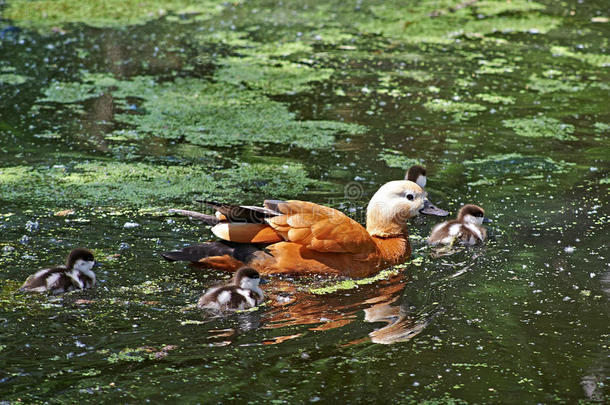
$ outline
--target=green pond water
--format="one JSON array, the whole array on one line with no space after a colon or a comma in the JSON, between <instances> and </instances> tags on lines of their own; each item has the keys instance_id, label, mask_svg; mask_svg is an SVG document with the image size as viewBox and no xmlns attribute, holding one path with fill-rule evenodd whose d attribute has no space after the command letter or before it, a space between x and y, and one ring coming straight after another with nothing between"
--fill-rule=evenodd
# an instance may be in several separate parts
<instances>
[{"instance_id":1,"label":"green pond water","mask_svg":"<svg viewBox=\"0 0 610 405\"><path fill-rule=\"evenodd\" d=\"M610 254L608 250L610 146L610 26L607 1L440 1L271 1L42 1L0 0L0 403L331 403L593 403L610 401ZM368 199L383 182L400 179L413 162L427 166L429 199L454 215L463 203L479 203L493 220L486 245L435 252L424 241L438 218L411 219L413 260L367 280L271 278L265 289L269 301L255 310L215 319L193 307L203 290L230 275L163 261L159 252L215 238L205 226L167 212L169 208L201 210L196 198L257 205L265 198L304 199L338 208L362 223ZM63 262L70 248L91 247L100 263L96 289L55 296L18 294L19 285L37 268Z\"/></svg>"}]
</instances>

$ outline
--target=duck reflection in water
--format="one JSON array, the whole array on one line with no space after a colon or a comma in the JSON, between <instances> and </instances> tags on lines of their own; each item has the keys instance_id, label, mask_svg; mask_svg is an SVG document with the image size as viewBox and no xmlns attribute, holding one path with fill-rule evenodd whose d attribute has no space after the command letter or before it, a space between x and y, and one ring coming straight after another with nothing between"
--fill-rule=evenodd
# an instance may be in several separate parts
<instances>
[{"instance_id":1,"label":"duck reflection in water","mask_svg":"<svg viewBox=\"0 0 610 405\"><path fill-rule=\"evenodd\" d=\"M407 341L421 332L430 322L435 314L418 315L413 308L399 304L405 287L410 280L407 274L401 272L386 279L347 290L343 290L322 294L315 294L298 287L292 280L277 279L272 282L273 288L269 293L272 308L265 313L262 328L271 329L308 325L308 330L323 331L345 326L359 319L360 310L364 312L364 321L372 323L382 322L386 325L369 333L367 337L359 338L347 344L355 344L370 341L377 343L388 344ZM286 337L281 341L299 336L298 334Z\"/></svg>"}]
</instances>

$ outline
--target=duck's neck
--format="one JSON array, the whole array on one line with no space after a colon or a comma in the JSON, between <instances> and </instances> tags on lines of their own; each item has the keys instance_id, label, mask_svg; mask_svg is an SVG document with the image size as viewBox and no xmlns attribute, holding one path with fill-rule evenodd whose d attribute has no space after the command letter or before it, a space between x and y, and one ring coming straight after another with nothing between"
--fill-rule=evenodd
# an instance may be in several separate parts
<instances>
[{"instance_id":1,"label":"duck's neck","mask_svg":"<svg viewBox=\"0 0 610 405\"><path fill-rule=\"evenodd\" d=\"M385 267L401 263L410 257L411 253L411 247L408 238L406 227L404 232L393 236L383 237L375 235L372 235L372 239L377 246L381 260L381 265Z\"/></svg>"}]
</instances>

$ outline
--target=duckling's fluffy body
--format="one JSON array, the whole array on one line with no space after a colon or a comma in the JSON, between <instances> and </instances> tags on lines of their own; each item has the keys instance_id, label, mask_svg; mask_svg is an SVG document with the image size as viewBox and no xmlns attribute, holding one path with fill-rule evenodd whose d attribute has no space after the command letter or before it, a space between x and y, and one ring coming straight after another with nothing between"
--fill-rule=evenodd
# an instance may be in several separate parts
<instances>
[{"instance_id":1,"label":"duckling's fluffy body","mask_svg":"<svg viewBox=\"0 0 610 405\"><path fill-rule=\"evenodd\" d=\"M89 250L81 248L72 250L68 257L66 265L43 269L30 276L21 287L19 291L26 292L32 292L58 294L75 290L91 288L95 285L96 281L95 273L91 270L95 263L93 255Z\"/></svg>"},{"instance_id":2,"label":"duckling's fluffy body","mask_svg":"<svg viewBox=\"0 0 610 405\"><path fill-rule=\"evenodd\" d=\"M482 226L483 222L490 222L484 215L484 211L481 207L470 204L462 207L459 212L457 219L446 221L436 225L433 229L428 239L428 243L432 245L443 244L452 244L455 240L459 240L462 244L472 245L485 241L487 234L486 229Z\"/></svg>"},{"instance_id":3,"label":"duckling's fluffy body","mask_svg":"<svg viewBox=\"0 0 610 405\"><path fill-rule=\"evenodd\" d=\"M259 273L255 270L249 267L242 267L236 273L230 284L210 288L198 301L197 307L201 309L226 310L242 310L252 308L261 304L264 299L264 292L259 288L260 277Z\"/></svg>"}]
</instances>

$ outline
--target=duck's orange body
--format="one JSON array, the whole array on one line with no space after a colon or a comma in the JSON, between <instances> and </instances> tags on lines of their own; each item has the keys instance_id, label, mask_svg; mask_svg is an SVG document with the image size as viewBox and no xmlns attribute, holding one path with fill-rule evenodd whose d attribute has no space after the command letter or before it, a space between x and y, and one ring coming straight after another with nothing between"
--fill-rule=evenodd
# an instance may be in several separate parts
<instances>
[{"instance_id":1,"label":"duck's orange body","mask_svg":"<svg viewBox=\"0 0 610 405\"><path fill-rule=\"evenodd\" d=\"M177 251L163 253L167 260L184 260L198 263L204 266L233 271L246 264L263 274L281 273L286 274L322 274L358 277L366 277L392 265L403 262L410 256L411 252L405 220L419 213L424 204L424 192L418 185L410 181L395 181L386 184L373 196L367 210L367 228L335 209L304 201L265 201L265 208L245 207L234 207L214 204L221 212L214 218L218 218L212 232L224 241L193 246ZM231 209L240 210L241 218L232 217Z\"/></svg>"}]
</instances>

